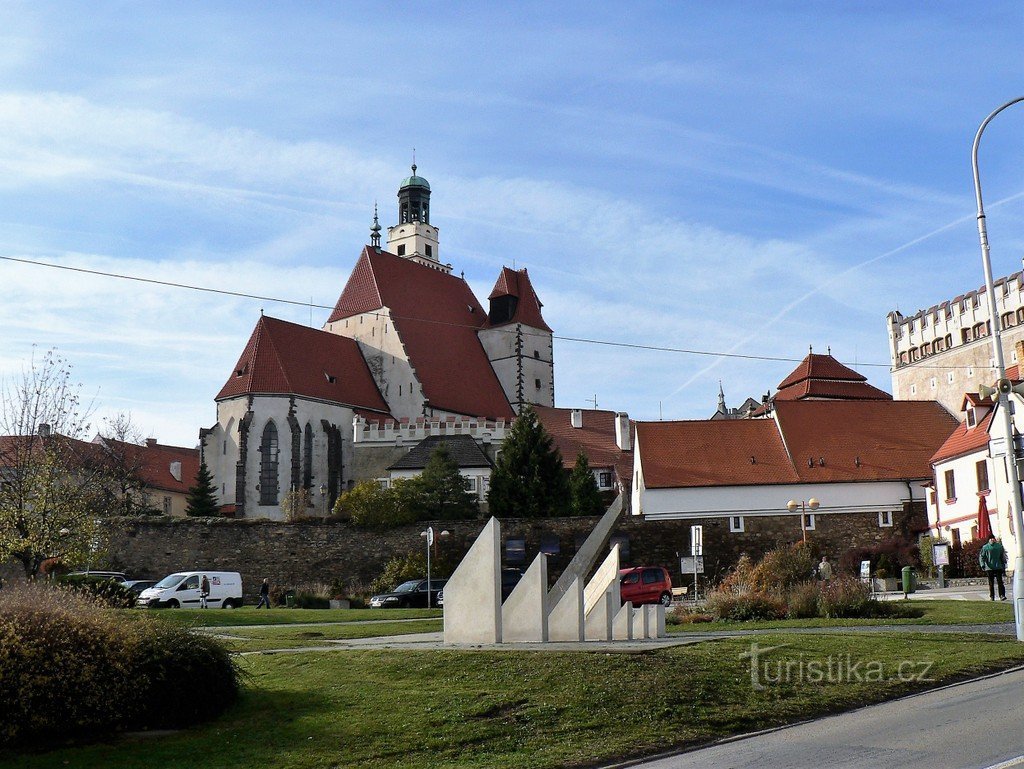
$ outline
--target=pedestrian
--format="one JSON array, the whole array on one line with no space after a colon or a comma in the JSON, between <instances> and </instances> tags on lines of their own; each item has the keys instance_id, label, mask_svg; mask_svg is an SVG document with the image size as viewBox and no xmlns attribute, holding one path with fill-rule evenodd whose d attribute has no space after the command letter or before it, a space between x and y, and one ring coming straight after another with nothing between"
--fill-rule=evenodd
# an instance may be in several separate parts
<instances>
[{"instance_id":1,"label":"pedestrian","mask_svg":"<svg viewBox=\"0 0 1024 769\"><path fill-rule=\"evenodd\" d=\"M260 588L260 598L256 607L257 609L265 605L268 610L271 608L269 597L269 579L265 577Z\"/></svg>"},{"instance_id":2,"label":"pedestrian","mask_svg":"<svg viewBox=\"0 0 1024 769\"><path fill-rule=\"evenodd\" d=\"M995 601L995 584L998 583L999 598L1006 601L1004 578L1008 558L1005 549L995 536L991 534L987 544L982 547L979 553L979 565L987 573L990 593L990 600Z\"/></svg>"},{"instance_id":3,"label":"pedestrian","mask_svg":"<svg viewBox=\"0 0 1024 769\"><path fill-rule=\"evenodd\" d=\"M818 565L818 574L820 579L826 582L832 579L833 575L833 570L831 565L827 559L827 556L823 555L821 561Z\"/></svg>"},{"instance_id":4,"label":"pedestrian","mask_svg":"<svg viewBox=\"0 0 1024 769\"><path fill-rule=\"evenodd\" d=\"M208 597L210 593L210 583L206 575L203 575L201 580L200 593L200 607L204 609L208 608Z\"/></svg>"}]
</instances>

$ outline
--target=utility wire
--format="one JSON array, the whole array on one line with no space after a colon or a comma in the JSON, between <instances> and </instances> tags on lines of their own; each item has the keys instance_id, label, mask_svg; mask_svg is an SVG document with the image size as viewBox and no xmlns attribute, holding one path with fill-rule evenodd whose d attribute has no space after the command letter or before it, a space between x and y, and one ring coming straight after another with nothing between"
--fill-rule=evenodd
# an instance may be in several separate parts
<instances>
[{"instance_id":1,"label":"utility wire","mask_svg":"<svg viewBox=\"0 0 1024 769\"><path fill-rule=\"evenodd\" d=\"M311 308L334 310L335 306L302 301L163 280L22 258L0 255L0 260L79 273L168 287ZM553 334L552 338L561 341L639 350L735 359L777 362L802 362L801 358L733 353L621 342ZM479 330L479 326L405 316L370 311L363 314L400 320ZM948 370L952 368L973 368L968 366L939 366L915 365L919 369L931 369ZM891 364L858 362L857 367L883 367L891 370Z\"/></svg>"}]
</instances>

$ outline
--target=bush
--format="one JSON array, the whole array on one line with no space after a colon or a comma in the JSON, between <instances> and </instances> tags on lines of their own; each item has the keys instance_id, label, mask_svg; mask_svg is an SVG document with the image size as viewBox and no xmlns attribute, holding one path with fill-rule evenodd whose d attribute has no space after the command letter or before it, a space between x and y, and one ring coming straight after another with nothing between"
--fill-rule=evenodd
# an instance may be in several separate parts
<instances>
[{"instance_id":1,"label":"bush","mask_svg":"<svg viewBox=\"0 0 1024 769\"><path fill-rule=\"evenodd\" d=\"M715 618L711 614L696 609L692 607L676 606L669 613L666 619L666 623L675 625L705 623L712 622Z\"/></svg>"},{"instance_id":2,"label":"bush","mask_svg":"<svg viewBox=\"0 0 1024 769\"><path fill-rule=\"evenodd\" d=\"M920 549L917 543L910 539L900 536L894 536L875 545L867 547L852 548L841 555L838 563L840 572L852 575L859 575L861 561L870 560L873 575L879 567L885 569L889 577L896 577L901 568L908 565L916 567L920 565Z\"/></svg>"},{"instance_id":3,"label":"bush","mask_svg":"<svg viewBox=\"0 0 1024 769\"><path fill-rule=\"evenodd\" d=\"M385 565L384 571L370 584L371 593L376 594L389 592L403 582L415 579L422 579L426 577L426 551L417 551L393 558ZM448 555L443 552L432 556L432 577L440 579L449 575L456 565Z\"/></svg>"},{"instance_id":4,"label":"bush","mask_svg":"<svg viewBox=\"0 0 1024 769\"><path fill-rule=\"evenodd\" d=\"M866 584L857 579L845 575L825 583L822 588L819 603L821 616L829 618L852 618L873 616L878 602L872 599L870 589Z\"/></svg>"},{"instance_id":5,"label":"bush","mask_svg":"<svg viewBox=\"0 0 1024 769\"><path fill-rule=\"evenodd\" d=\"M81 574L83 575L64 576L57 579L57 584L72 593L93 599L110 608L134 608L137 598L137 594L122 583L111 578Z\"/></svg>"},{"instance_id":6,"label":"bush","mask_svg":"<svg viewBox=\"0 0 1024 769\"><path fill-rule=\"evenodd\" d=\"M985 543L980 540L971 540L971 541L955 544L950 549L950 576L957 577L973 577L984 576L985 572L981 568L978 561L980 550Z\"/></svg>"},{"instance_id":7,"label":"bush","mask_svg":"<svg viewBox=\"0 0 1024 769\"><path fill-rule=\"evenodd\" d=\"M0 745L51 745L71 739L96 737L125 728L178 728L217 717L238 695L238 674L229 653L217 640L145 615L119 615L93 601L67 591L35 585L0 591Z\"/></svg>"},{"instance_id":8,"label":"bush","mask_svg":"<svg viewBox=\"0 0 1024 769\"><path fill-rule=\"evenodd\" d=\"M294 591L294 604L297 608L310 609L325 609L329 608L329 602L332 596L331 587L321 583L299 585Z\"/></svg>"},{"instance_id":9,"label":"bush","mask_svg":"<svg viewBox=\"0 0 1024 769\"><path fill-rule=\"evenodd\" d=\"M817 559L810 545L798 541L798 543L769 551L754 568L750 578L751 589L760 592L782 592L794 585L805 582L814 575Z\"/></svg>"},{"instance_id":10,"label":"bush","mask_svg":"<svg viewBox=\"0 0 1024 769\"><path fill-rule=\"evenodd\" d=\"M714 590L709 595L705 607L716 619L738 621L783 619L787 612L785 603L777 597L767 593L753 591L740 593L723 590Z\"/></svg>"},{"instance_id":11,"label":"bush","mask_svg":"<svg viewBox=\"0 0 1024 769\"><path fill-rule=\"evenodd\" d=\"M820 583L808 581L791 587L786 595L787 617L795 619L801 619L817 617L819 613Z\"/></svg>"},{"instance_id":12,"label":"bush","mask_svg":"<svg viewBox=\"0 0 1024 769\"><path fill-rule=\"evenodd\" d=\"M334 515L351 521L354 525L364 528L382 530L415 523L415 515L404 501L404 483L398 480L392 488L383 488L375 481L364 481L340 496L333 509Z\"/></svg>"}]
</instances>

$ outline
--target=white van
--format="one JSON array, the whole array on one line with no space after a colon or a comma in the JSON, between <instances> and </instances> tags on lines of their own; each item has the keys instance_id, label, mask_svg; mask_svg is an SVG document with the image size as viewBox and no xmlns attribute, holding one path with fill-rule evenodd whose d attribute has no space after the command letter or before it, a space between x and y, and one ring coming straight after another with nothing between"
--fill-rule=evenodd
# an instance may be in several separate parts
<instances>
[{"instance_id":1,"label":"white van","mask_svg":"<svg viewBox=\"0 0 1024 769\"><path fill-rule=\"evenodd\" d=\"M197 571L175 573L167 576L152 587L142 591L137 601L136 606L158 608L162 607L179 608L200 608L201 604L200 588L203 575L209 580L210 590L206 605L211 608L237 608L242 606L242 582L240 574L236 572Z\"/></svg>"}]
</instances>

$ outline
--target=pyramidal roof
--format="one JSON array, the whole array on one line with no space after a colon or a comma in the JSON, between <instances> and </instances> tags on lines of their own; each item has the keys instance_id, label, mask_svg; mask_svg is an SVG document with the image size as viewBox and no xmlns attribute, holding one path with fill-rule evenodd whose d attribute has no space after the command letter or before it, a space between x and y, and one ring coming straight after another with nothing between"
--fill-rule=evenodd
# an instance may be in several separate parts
<instances>
[{"instance_id":1,"label":"pyramidal roof","mask_svg":"<svg viewBox=\"0 0 1024 769\"><path fill-rule=\"evenodd\" d=\"M431 407L459 414L492 418L512 418L514 414L476 332L488 326L487 315L465 280L367 245L362 253L328 320L332 323L360 314L387 309Z\"/></svg>"},{"instance_id":2,"label":"pyramidal roof","mask_svg":"<svg viewBox=\"0 0 1024 769\"><path fill-rule=\"evenodd\" d=\"M841 363L829 354L825 355L810 353L798 365L778 386L773 401L802 400L893 400L891 395L867 383L867 378Z\"/></svg>"},{"instance_id":3,"label":"pyramidal roof","mask_svg":"<svg viewBox=\"0 0 1024 769\"><path fill-rule=\"evenodd\" d=\"M492 325L497 326L512 323L519 323L550 332L553 330L545 323L541 312L542 304L534 290L526 268L519 270L514 270L504 266L488 299L492 300L503 296L513 296L517 298L516 308L511 318L503 323Z\"/></svg>"},{"instance_id":4,"label":"pyramidal roof","mask_svg":"<svg viewBox=\"0 0 1024 769\"><path fill-rule=\"evenodd\" d=\"M297 395L370 410L387 414L389 410L354 340L271 317L261 316L233 371L214 400L221 400L245 394L284 394Z\"/></svg>"}]
</instances>

